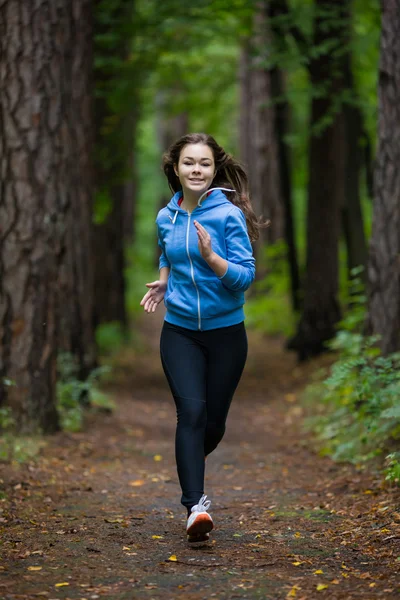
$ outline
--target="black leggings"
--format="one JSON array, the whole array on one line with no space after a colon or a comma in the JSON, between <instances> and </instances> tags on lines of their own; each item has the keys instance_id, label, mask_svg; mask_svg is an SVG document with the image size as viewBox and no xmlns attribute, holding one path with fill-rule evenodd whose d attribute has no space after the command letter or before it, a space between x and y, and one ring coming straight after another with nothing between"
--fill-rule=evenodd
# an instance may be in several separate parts
<instances>
[{"instance_id":1,"label":"black leggings","mask_svg":"<svg viewBox=\"0 0 400 600\"><path fill-rule=\"evenodd\" d=\"M160 343L161 361L177 408L177 425L175 445L178 475L182 491L181 502L189 511L199 500L204 492L205 457L217 447L225 432L225 424L232 398L241 377L247 356L247 337L243 322L232 326L206 331L197 331L184 328L164 322Z\"/></svg>"}]
</instances>

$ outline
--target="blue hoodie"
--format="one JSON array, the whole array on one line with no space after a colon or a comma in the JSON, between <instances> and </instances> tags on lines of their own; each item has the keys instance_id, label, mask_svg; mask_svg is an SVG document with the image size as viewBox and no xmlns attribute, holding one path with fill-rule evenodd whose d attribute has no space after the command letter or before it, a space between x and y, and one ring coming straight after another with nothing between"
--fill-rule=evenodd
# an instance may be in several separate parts
<instances>
[{"instance_id":1,"label":"blue hoodie","mask_svg":"<svg viewBox=\"0 0 400 600\"><path fill-rule=\"evenodd\" d=\"M167 309L165 320L170 323L193 330L208 330L238 324L244 320L244 293L252 283L255 275L255 262L243 212L229 201L219 187L211 191L207 191L199 200L198 206L189 214L179 206L178 202L182 196L182 192L177 192L165 208L159 211L156 221L158 229L158 242L162 252L160 258L159 267L170 267L170 273L164 302ZM218 277L199 253L197 232L193 222L195 219L207 230L211 237L213 251L228 261L228 269L222 277Z\"/></svg>"}]
</instances>

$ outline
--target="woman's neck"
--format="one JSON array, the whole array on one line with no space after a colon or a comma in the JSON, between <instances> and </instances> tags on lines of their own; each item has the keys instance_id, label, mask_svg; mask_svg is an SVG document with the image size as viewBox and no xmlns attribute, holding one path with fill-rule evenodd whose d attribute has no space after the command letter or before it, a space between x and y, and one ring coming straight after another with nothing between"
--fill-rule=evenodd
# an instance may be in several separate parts
<instances>
[{"instance_id":1,"label":"woman's neck","mask_svg":"<svg viewBox=\"0 0 400 600\"><path fill-rule=\"evenodd\" d=\"M188 212L189 213L191 213L198 205L198 201L200 197L203 194L197 193L193 193L190 191L184 191L183 194L182 208Z\"/></svg>"}]
</instances>

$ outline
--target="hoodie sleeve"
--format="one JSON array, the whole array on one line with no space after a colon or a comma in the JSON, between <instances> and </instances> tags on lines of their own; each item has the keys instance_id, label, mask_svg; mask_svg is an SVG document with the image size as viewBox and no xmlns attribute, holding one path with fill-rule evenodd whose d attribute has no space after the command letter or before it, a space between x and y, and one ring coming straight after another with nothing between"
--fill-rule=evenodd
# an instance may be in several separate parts
<instances>
[{"instance_id":1,"label":"hoodie sleeve","mask_svg":"<svg viewBox=\"0 0 400 600\"><path fill-rule=\"evenodd\" d=\"M255 260L253 256L251 243L248 235L245 217L241 210L236 207L228 215L225 228L226 244L227 253L226 258L228 265L227 270L223 276L219 278L225 287L233 291L244 291L248 289L253 281L255 276Z\"/></svg>"},{"instance_id":2,"label":"hoodie sleeve","mask_svg":"<svg viewBox=\"0 0 400 600\"><path fill-rule=\"evenodd\" d=\"M165 252L165 248L164 244L160 230L158 223L157 222L158 242L158 246L159 246L161 250L161 254L159 258L159 269L166 267L170 268L170 263L167 258Z\"/></svg>"}]
</instances>

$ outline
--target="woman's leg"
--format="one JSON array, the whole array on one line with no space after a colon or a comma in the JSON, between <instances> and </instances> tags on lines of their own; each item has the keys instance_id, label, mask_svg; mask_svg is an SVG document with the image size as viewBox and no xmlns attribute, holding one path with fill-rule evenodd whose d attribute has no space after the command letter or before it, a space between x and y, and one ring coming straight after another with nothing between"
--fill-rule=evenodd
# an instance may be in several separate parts
<instances>
[{"instance_id":1,"label":"woman's leg","mask_svg":"<svg viewBox=\"0 0 400 600\"><path fill-rule=\"evenodd\" d=\"M233 326L206 332L210 334L207 341L207 393L206 397L207 411L207 419L204 449L205 456L209 454L217 447L225 432L225 425L232 398L239 382L246 362L248 345L244 322Z\"/></svg>"},{"instance_id":2,"label":"woman's leg","mask_svg":"<svg viewBox=\"0 0 400 600\"><path fill-rule=\"evenodd\" d=\"M165 323L161 332L160 348L162 365L175 401L177 412L177 424L175 445L178 475L182 491L181 503L190 511L191 507L198 503L204 491L204 440L207 416L206 401L206 360L205 351L196 340L195 332Z\"/></svg>"}]
</instances>

